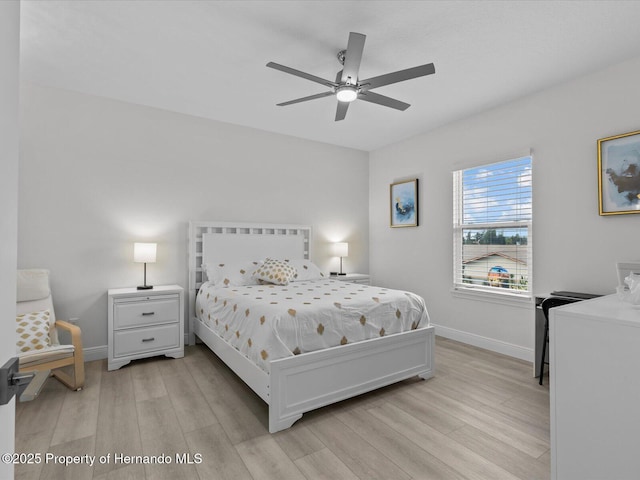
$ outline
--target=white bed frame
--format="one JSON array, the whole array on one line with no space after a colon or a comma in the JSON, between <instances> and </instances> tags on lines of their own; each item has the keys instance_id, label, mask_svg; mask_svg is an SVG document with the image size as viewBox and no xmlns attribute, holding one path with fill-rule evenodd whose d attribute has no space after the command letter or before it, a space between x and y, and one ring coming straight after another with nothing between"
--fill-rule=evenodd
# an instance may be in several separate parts
<instances>
[{"instance_id":1,"label":"white bed frame","mask_svg":"<svg viewBox=\"0 0 640 480\"><path fill-rule=\"evenodd\" d=\"M290 427L305 412L361 394L417 375L426 380L434 375L434 326L429 326L406 332L271 361L269 375L223 340L195 316L195 299L199 288L207 278L200 265L210 262L257 259L266 257L310 259L311 227L299 225L281 225L191 221L189 229L189 315L190 320L189 341L194 344L196 335L269 405L269 431L273 433Z\"/></svg>"}]
</instances>

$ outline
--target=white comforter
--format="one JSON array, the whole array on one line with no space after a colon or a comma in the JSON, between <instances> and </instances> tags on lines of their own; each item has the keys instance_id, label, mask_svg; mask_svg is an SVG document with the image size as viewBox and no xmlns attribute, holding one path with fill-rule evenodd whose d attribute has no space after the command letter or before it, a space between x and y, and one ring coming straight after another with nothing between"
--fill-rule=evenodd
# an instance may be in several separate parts
<instances>
[{"instance_id":1,"label":"white comforter","mask_svg":"<svg viewBox=\"0 0 640 480\"><path fill-rule=\"evenodd\" d=\"M417 295L407 292L333 280L323 280L295 282L286 286L260 285L220 287L207 282L202 285L196 299L196 315L212 330L265 371L269 372L269 361L293 355L392 334L427 326L429 319L424 300Z\"/></svg>"}]
</instances>

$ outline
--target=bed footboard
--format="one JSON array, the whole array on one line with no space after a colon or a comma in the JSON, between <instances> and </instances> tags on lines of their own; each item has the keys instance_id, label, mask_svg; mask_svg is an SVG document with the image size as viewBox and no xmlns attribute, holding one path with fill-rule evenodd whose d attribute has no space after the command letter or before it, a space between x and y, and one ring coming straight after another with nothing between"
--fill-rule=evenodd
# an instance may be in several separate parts
<instances>
[{"instance_id":1,"label":"bed footboard","mask_svg":"<svg viewBox=\"0 0 640 480\"><path fill-rule=\"evenodd\" d=\"M433 325L420 329L366 341L277 360L271 362L269 414L269 431L273 433L288 428L306 412L336 402L418 375L425 380L434 375L434 341L435 331Z\"/></svg>"}]
</instances>

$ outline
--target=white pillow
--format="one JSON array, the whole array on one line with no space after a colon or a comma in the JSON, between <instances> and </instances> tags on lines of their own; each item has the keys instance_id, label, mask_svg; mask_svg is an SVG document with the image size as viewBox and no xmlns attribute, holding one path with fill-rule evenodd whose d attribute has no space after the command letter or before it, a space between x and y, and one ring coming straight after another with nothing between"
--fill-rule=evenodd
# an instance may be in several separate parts
<instances>
[{"instance_id":1,"label":"white pillow","mask_svg":"<svg viewBox=\"0 0 640 480\"><path fill-rule=\"evenodd\" d=\"M18 353L43 350L51 346L49 331L50 323L50 314L49 310L44 310L36 312L23 314L16 316L16 326L17 340L16 345Z\"/></svg>"},{"instance_id":2,"label":"white pillow","mask_svg":"<svg viewBox=\"0 0 640 480\"><path fill-rule=\"evenodd\" d=\"M203 269L206 271L208 280L216 286L234 286L257 285L258 281L252 274L262 265L262 261L243 261L241 262L220 262L203 265Z\"/></svg>"},{"instance_id":3,"label":"white pillow","mask_svg":"<svg viewBox=\"0 0 640 480\"><path fill-rule=\"evenodd\" d=\"M319 268L319 267L309 260L303 259L294 259L292 260L285 260L287 263L295 268L297 272L292 281L304 281L317 280L326 278Z\"/></svg>"},{"instance_id":4,"label":"white pillow","mask_svg":"<svg viewBox=\"0 0 640 480\"><path fill-rule=\"evenodd\" d=\"M279 285L287 285L293 279L297 272L295 268L286 262L278 260L267 258L264 262L253 274L255 278L264 282Z\"/></svg>"}]
</instances>

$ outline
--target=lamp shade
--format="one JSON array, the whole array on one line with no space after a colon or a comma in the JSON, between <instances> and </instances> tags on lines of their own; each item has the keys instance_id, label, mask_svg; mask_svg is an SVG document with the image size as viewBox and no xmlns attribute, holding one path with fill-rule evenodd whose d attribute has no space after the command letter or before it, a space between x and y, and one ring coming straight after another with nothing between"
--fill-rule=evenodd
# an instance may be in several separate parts
<instances>
[{"instance_id":1,"label":"lamp shade","mask_svg":"<svg viewBox=\"0 0 640 480\"><path fill-rule=\"evenodd\" d=\"M339 242L333 244L333 252L334 256L341 257L347 257L348 255L348 243L346 242Z\"/></svg>"},{"instance_id":2,"label":"lamp shade","mask_svg":"<svg viewBox=\"0 0 640 480\"><path fill-rule=\"evenodd\" d=\"M152 263L156 262L156 251L157 243L134 243L134 262L141 263Z\"/></svg>"}]
</instances>

